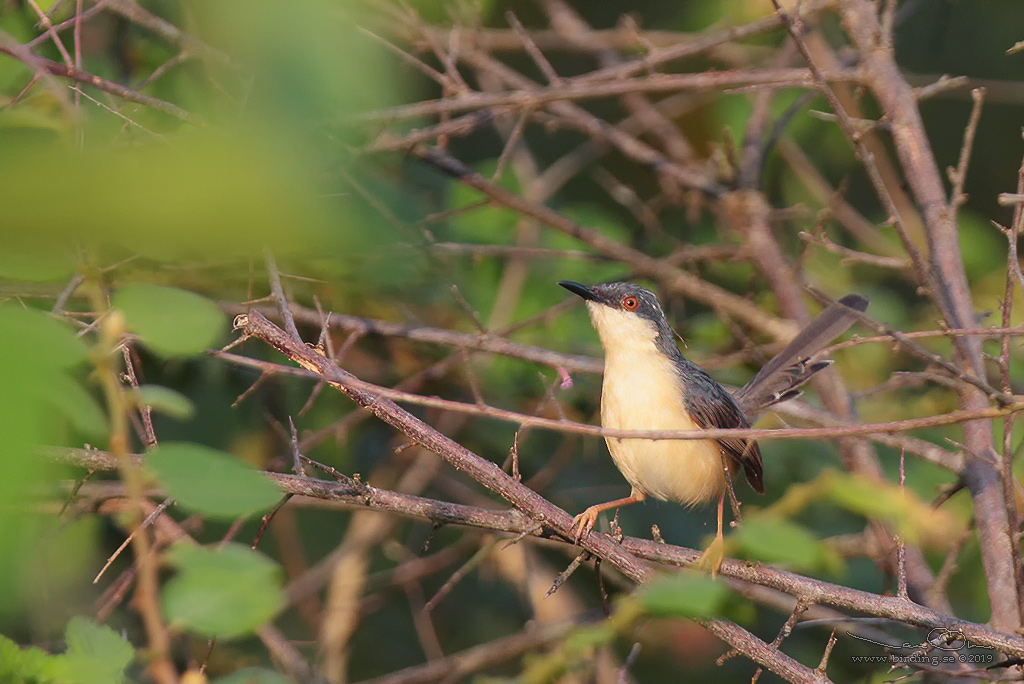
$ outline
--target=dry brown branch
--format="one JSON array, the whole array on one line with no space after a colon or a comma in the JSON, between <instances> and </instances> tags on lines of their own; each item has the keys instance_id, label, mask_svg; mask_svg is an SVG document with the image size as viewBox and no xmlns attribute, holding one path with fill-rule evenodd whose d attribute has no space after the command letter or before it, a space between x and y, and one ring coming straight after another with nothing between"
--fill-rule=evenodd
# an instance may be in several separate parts
<instances>
[{"instance_id":1,"label":"dry brown branch","mask_svg":"<svg viewBox=\"0 0 1024 684\"><path fill-rule=\"evenodd\" d=\"M800 238L808 242L818 245L831 252L841 255L849 262L862 263L883 268L888 268L901 270L909 268L910 265L906 259L899 257L893 257L864 253L835 243L822 235L815 235L805 232L800 232Z\"/></svg>"},{"instance_id":2,"label":"dry brown branch","mask_svg":"<svg viewBox=\"0 0 1024 684\"><path fill-rule=\"evenodd\" d=\"M33 55L30 61L24 62L32 68L44 70L47 74L68 79L77 83L91 86L127 101L153 108L187 123L201 125L200 120L184 109L174 104L145 94L84 71L78 68ZM25 61L25 55L20 51L6 45L0 44L0 54L5 54L20 61Z\"/></svg>"},{"instance_id":3,"label":"dry brown branch","mask_svg":"<svg viewBox=\"0 0 1024 684\"><path fill-rule=\"evenodd\" d=\"M638 93L672 93L681 91L730 88L756 85L776 88L810 87L815 83L812 75L807 69L773 69L760 72L750 70L717 72L698 74L660 74L609 82L587 81L566 81L546 87L520 88L506 92L462 94L456 97L423 102L362 114L359 119L369 122L395 122L407 119L465 112L484 109L509 106L528 111L544 105L561 101L582 101ZM838 71L825 74L829 82L841 82L856 83L859 77L856 71Z\"/></svg>"},{"instance_id":4,"label":"dry brown branch","mask_svg":"<svg viewBox=\"0 0 1024 684\"><path fill-rule=\"evenodd\" d=\"M369 680L364 680L359 684L424 684L451 678L465 677L498 663L502 663L549 644L559 642L577 626L572 621L530 628L519 634L489 642L423 665L400 670Z\"/></svg>"},{"instance_id":5,"label":"dry brown branch","mask_svg":"<svg viewBox=\"0 0 1024 684\"><path fill-rule=\"evenodd\" d=\"M952 219L955 223L956 217L956 210L968 199L962 190L967 176L967 169L982 109L985 94L984 89L976 88L971 92L974 103L970 119L965 130L959 161L955 170L950 170L949 174L953 186L950 193L949 205L954 211Z\"/></svg>"},{"instance_id":6,"label":"dry brown branch","mask_svg":"<svg viewBox=\"0 0 1024 684\"><path fill-rule=\"evenodd\" d=\"M1013 470L1015 451L1012 442L1013 438L1014 416L1006 416L1003 421L1003 439L1000 469L1002 493L1008 524L1006 532L1014 542L1013 547L1014 555L1012 559L1016 583L1019 588L1024 586L1024 565L1019 546L1021 522L1021 516L1017 501L1019 484ZM1001 307L1002 323L1005 328L1010 325L1015 291L1020 286L1024 292L1024 276L1021 272L1018 254L1019 235L1024 228L1024 206L1019 205L1015 207L1012 225L1003 231L1007 239L1007 260L1003 301ZM999 359L1000 373L1004 392L1012 392L1012 385L1010 367L1012 353L1009 334L1004 334L1001 339L1001 351ZM967 156L968 138L972 140L980 109L981 95L976 98L976 106L972 116L972 121L965 138L963 157ZM1018 172L1017 193L1024 193L1024 160ZM1024 612L1024 592L1019 598L1018 612ZM957 181L965 173L958 170Z\"/></svg>"},{"instance_id":7,"label":"dry brown branch","mask_svg":"<svg viewBox=\"0 0 1024 684\"><path fill-rule=\"evenodd\" d=\"M699 430L640 430L632 431L611 429L565 420L546 418L495 407L419 395L383 387L353 377L348 380L351 385L382 396L406 403L501 420L530 428L538 428L574 434L604 437L693 440L715 438L755 438L759 440L799 438L815 439L869 436L875 434L888 434L933 427L958 424L968 420L978 420L998 418L1024 411L1024 401L1015 401L1003 407L989 407L972 411L959 411L927 417L870 424L855 424L816 428L755 428L741 429L710 428ZM215 356L239 365L277 373L316 378L320 375L318 371L298 369L220 352L210 352ZM297 355L290 358L303 365L309 360ZM264 320L258 326L273 326L262 315L254 312Z\"/></svg>"},{"instance_id":8,"label":"dry brown branch","mask_svg":"<svg viewBox=\"0 0 1024 684\"><path fill-rule=\"evenodd\" d=\"M960 631L973 642L1024 658L1024 638L980 624L964 621L894 596L886 596L853 589L766 566L727 559L720 570L723 576L782 592L809 605L826 605L928 628L946 627ZM269 477L286 493L355 507L372 508L437 523L468 525L511 534L521 534L560 538L563 532L545 523L541 527L530 515L515 509L501 511L445 502L378 489L367 485L360 486L268 472ZM598 536L619 554L635 554L636 558L674 566L690 566L698 560L701 551L633 537L624 537L620 545L612 543L606 535L591 535L588 540ZM65 463L97 470L110 470L117 467L110 453L95 450L51 449L47 455ZM510 485L515 483L506 475Z\"/></svg>"},{"instance_id":9,"label":"dry brown branch","mask_svg":"<svg viewBox=\"0 0 1024 684\"><path fill-rule=\"evenodd\" d=\"M345 330L362 335L376 334L460 348L500 354L553 367L560 366L570 371L594 373L601 372L603 365L599 359L580 355L558 353L541 347L514 343L494 334L474 334L415 325L411 325L338 313L331 313L325 319L331 329ZM320 316L318 312L298 306L291 306L295 320L308 325L320 325ZM244 309L239 304L224 303L221 308L232 314L241 313ZM276 315L276 308L269 306L257 306L251 308L267 315Z\"/></svg>"}]
</instances>

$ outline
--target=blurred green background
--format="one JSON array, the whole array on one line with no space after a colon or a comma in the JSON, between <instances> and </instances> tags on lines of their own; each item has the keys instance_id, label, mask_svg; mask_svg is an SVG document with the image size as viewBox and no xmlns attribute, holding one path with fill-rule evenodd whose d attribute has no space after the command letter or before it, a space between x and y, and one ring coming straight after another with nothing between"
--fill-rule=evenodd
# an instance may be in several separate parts
<instances>
[{"instance_id":1,"label":"blurred green background","mask_svg":"<svg viewBox=\"0 0 1024 684\"><path fill-rule=\"evenodd\" d=\"M567 298L556 280L592 282L628 277L627 265L560 252L516 262L526 269L513 300L498 298L512 261L437 247L440 242L582 250L582 244L553 230L524 228L515 212L480 203L480 194L401 154L369 154L362 147L386 129L399 134L434 122L361 120L358 114L439 96L442 91L374 35L402 44L401 7L321 0L205 3L167 0L138 3L145 16L86 3L79 45L83 70L180 108L145 106L35 70L32 63L0 53L0 500L0 653L0 673L30 646L74 657L75 616L94 617L108 604L105 622L140 653L147 641L129 602L113 605L106 592L131 561L124 553L97 585L91 580L124 539L123 519L102 508L102 496L70 497L85 471L39 456L38 445L109 448L110 408L100 389L102 347L92 322L110 307L125 312L141 383L174 390L155 400L154 430L161 443L187 442L226 452L256 468L290 470L287 424L293 417L309 457L388 489L423 455L398 449L404 440L374 420L356 420L352 402L325 389L299 414L314 387L310 381L274 375L235 405L260 374L200 352L230 341L229 316L268 294L264 250L274 253L293 301L308 308L473 333L478 329L459 296L489 329L528 321L508 338L564 352L600 356L600 347L581 308L541 316ZM394 518L392 528L364 553L369 572L346 670L353 682L420 663L433 654L420 619L422 604L473 557L466 575L428 616L439 653L448 654L521 631L539 605L486 534ZM1019 0L911 0L902 4L896 39L898 58L917 85L944 74L968 76L989 85L960 213L961 247L979 314L997 311L1005 284L1006 242L992 222L1009 225L1010 213L995 197L1015 190L1023 149L1024 55L1006 51L1023 38ZM760 185L773 207L796 209L779 223L779 240L813 286L837 296L853 289L871 296L873 317L902 330L935 329L938 318L905 275L806 247L796 235L818 224L835 236L834 222L777 151L767 159ZM651 171L613 152L600 157L546 202L560 213L657 258L684 246L740 243L721 229L713 211L666 203L651 230L612 196L593 169L608 171L643 198L659 194ZM268 530L250 577L274 599L236 637L216 644L207 674L217 678L246 666L276 668L253 630L280 607L280 588L335 550L358 518L348 511L296 507ZM572 419L596 423L600 377L576 373L572 388L559 391L557 370L511 358L473 353L467 370L460 361L422 378L413 391L472 402L474 381L491 405L556 417L547 392ZM621 664L635 641L643 646L630 671L637 681L748 680L754 667L739 657L714 665L725 646L692 623L656 602L642 620L583 635ZM866 512L824 494L797 515L748 535L746 554L798 547L800 551L760 559L870 592L893 591L893 583L871 559L820 541L863 532ZM571 513L627 492L599 440L531 430L517 441L523 479ZM908 386L874 394L866 390L922 363L879 344L846 349L836 360L866 423L953 411L956 397L942 386ZM812 112L828 109L821 97L797 109L783 134L873 223L886 218L839 127ZM742 345L730 323L702 304L674 297L664 302L690 356L722 381L741 385L757 368L753 361L727 362ZM750 92L698 92L676 120L700 155L720 160L742 135L753 104ZM364 380L392 386L450 356L452 348L371 334L352 340L342 365ZM770 12L768 1L631 2L628 11L644 30L688 33L751 21ZM739 485L750 512L780 498L791 485L842 467L831 443L773 440L764 444L769 494L761 501ZM697 547L714 528L713 511L653 502L622 511L624 532L645 537L656 523L668 542ZM41 26L36 6L57 23L72 19L75 2L0 3L0 48L33 42L32 53L61 64L63 56ZM956 164L971 104L963 87L927 100L921 109L940 169ZM478 454L502 464L517 433L508 423L413 410ZM510 10L529 28L545 27L544 13L534 3L418 3L415 11L440 24L475 16L483 27L505 28ZM989 607L974 537L966 540L948 587L953 607L962 618L986 621ZM283 607L274 622L312 663L320 662L316 617L327 597L322 585L309 604ZM774 310L764 279L749 263L726 259L700 264L701 276ZM447 151L487 176L496 171L504 142L491 126L449 141ZM787 613L728 595L711 605L770 642ZM530 125L523 140L542 170L586 140L572 131ZM879 650L841 637L828 672L836 681L885 679L884 668L850 660ZM215 544L230 530L232 517L215 520L201 504L168 510L202 544ZM420 494L479 505L488 501L484 489L443 467ZM933 465L909 457L906 481L925 503L956 478ZM184 617L172 655L181 666L203 661L209 633ZM972 512L963 494L945 506L952 531L925 554L936 571ZM597 616L603 603L591 569L569 582L578 615ZM815 666L829 632L797 629L784 650ZM742 44L743 60L770 65L785 36L777 29ZM586 670L593 652L565 642L549 680ZM603 0L575 7L594 28L614 28L625 8ZM542 544L523 551L525 562L557 572L571 560L565 549ZM590 56L554 49L548 56L557 73L567 77L596 68ZM161 576L173 595L196 566L181 552L165 557ZM490 674L544 678L540 648L529 659L513 658ZM403 583L388 572L416 557L440 557L433 572ZM681 72L736 66L703 55L670 65ZM78 681L69 664L49 662L38 681ZM590 111L613 122L624 116L616 100L585 103ZM280 363L280 355L251 340L235 352ZM952 426L915 434L944 446L961 433ZM259 527L259 515L248 515L234 539L248 546ZM783 90L772 103L772 118L782 117L800 93ZM140 679L145 658L128 652L124 678ZM501 58L532 75L537 71L520 51ZM895 479L899 453L880 448L884 468ZM838 45L843 39L837 20L826 16L824 34ZM96 473L82 490L118 481L114 473ZM523 183L507 168L498 182L519 193ZM109 653L120 648L107 633L90 633ZM64 47L74 53L73 23L60 31ZM181 341L194 319L199 342ZM302 325L306 340L315 342L319 326ZM201 295L201 302L179 300L180 290ZM138 294L141 283L170 289ZM151 320L154 309L172 314L170 320ZM912 629L893 633L917 643ZM136 433L130 450L146 448Z\"/></svg>"}]
</instances>

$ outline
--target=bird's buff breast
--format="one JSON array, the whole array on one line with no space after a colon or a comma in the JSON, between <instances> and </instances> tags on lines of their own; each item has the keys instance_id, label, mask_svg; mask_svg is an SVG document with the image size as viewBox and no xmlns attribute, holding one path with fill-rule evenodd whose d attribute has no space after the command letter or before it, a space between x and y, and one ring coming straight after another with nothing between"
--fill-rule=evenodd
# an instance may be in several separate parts
<instances>
[{"instance_id":1,"label":"bird's buff breast","mask_svg":"<svg viewBox=\"0 0 1024 684\"><path fill-rule=\"evenodd\" d=\"M613 461L634 488L647 495L688 505L704 502L722 493L726 483L720 446L713 440L671 440L623 439L608 437L606 442ZM630 430L699 430L683 405L683 389L669 360L659 354L634 354L622 358L616 355L606 357L601 406L602 424L606 428Z\"/></svg>"}]
</instances>

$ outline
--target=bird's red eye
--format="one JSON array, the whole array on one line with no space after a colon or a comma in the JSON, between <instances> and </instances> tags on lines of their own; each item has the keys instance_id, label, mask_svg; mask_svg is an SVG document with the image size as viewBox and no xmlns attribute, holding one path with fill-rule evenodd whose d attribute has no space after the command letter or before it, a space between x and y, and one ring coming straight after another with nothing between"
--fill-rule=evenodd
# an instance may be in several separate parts
<instances>
[{"instance_id":1,"label":"bird's red eye","mask_svg":"<svg viewBox=\"0 0 1024 684\"><path fill-rule=\"evenodd\" d=\"M627 296L623 298L621 303L624 309L632 311L638 307L639 303L638 299L633 296Z\"/></svg>"}]
</instances>

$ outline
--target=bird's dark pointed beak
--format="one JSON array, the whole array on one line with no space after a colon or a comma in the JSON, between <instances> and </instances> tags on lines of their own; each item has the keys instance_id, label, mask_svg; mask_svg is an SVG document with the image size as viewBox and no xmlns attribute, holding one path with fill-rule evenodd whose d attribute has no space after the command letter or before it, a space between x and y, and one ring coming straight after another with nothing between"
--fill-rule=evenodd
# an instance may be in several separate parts
<instances>
[{"instance_id":1,"label":"bird's dark pointed beak","mask_svg":"<svg viewBox=\"0 0 1024 684\"><path fill-rule=\"evenodd\" d=\"M591 288L574 281L559 281L558 284L573 293L588 301L599 301L598 297Z\"/></svg>"}]
</instances>

